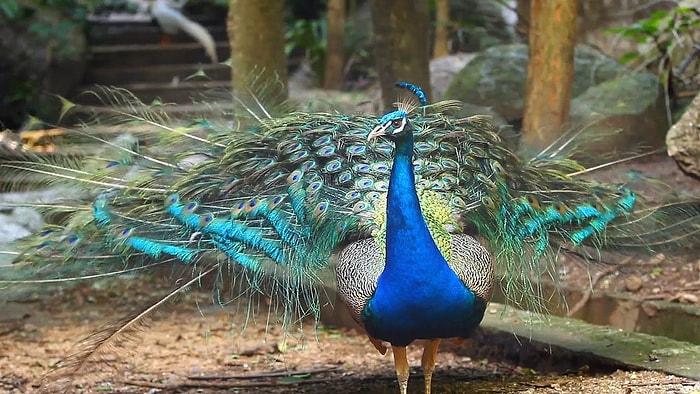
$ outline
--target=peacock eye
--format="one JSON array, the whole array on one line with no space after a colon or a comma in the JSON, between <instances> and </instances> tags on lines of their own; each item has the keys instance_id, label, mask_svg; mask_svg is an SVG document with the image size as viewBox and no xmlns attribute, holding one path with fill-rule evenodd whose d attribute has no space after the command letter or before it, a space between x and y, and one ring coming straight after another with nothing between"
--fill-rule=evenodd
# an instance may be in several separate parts
<instances>
[{"instance_id":1,"label":"peacock eye","mask_svg":"<svg viewBox=\"0 0 700 394\"><path fill-rule=\"evenodd\" d=\"M394 128L398 128L401 127L402 123L402 120L400 119L396 119L391 122L391 123Z\"/></svg>"}]
</instances>

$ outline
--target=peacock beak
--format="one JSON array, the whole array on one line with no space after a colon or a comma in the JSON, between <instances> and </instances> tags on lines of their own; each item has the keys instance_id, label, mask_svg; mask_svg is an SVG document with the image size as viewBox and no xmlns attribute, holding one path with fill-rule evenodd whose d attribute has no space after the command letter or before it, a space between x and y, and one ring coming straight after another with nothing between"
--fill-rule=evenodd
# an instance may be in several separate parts
<instances>
[{"instance_id":1,"label":"peacock beak","mask_svg":"<svg viewBox=\"0 0 700 394\"><path fill-rule=\"evenodd\" d=\"M387 131L387 128L389 123L384 123L386 124L380 124L375 127L369 134L366 141L370 141L377 137L381 136L386 135Z\"/></svg>"}]
</instances>

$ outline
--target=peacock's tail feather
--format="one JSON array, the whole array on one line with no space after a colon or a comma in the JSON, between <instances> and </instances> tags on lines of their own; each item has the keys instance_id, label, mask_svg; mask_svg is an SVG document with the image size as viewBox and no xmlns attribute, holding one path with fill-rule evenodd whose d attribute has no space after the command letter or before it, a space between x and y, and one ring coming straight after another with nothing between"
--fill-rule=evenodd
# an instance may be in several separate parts
<instances>
[{"instance_id":1,"label":"peacock's tail feather","mask_svg":"<svg viewBox=\"0 0 700 394\"><path fill-rule=\"evenodd\" d=\"M69 131L71 135L103 145L99 153L78 158L57 156L5 162L0 165L12 181L71 188L71 198L37 206L55 222L17 245L21 251L12 269L0 268L5 285L22 281L70 280L130 272L176 263L184 266L195 276L214 267L220 283L239 277L248 287L275 297L288 313L318 315L321 302L316 285L333 282L325 273L335 253L351 241L381 235L385 212L383 206L391 168L392 146L386 142L366 142L368 132L378 123L375 115L268 111L254 98L239 102L242 111L232 111L222 120L200 120L187 124L169 118L156 108L145 106L124 91L105 89L103 93L116 108L112 115L102 114L98 124L121 128L139 127L137 132L108 139L92 135L95 123ZM532 275L551 275L557 253L574 253L595 261L597 249L652 250L697 245L700 222L700 204L697 199L649 203L626 185L603 184L579 176L589 171L572 159L569 139L528 161L505 147L489 122L481 117L460 118L454 115L461 103L447 101L415 108L411 119L416 130L414 164L418 189L428 191L422 205L439 205L427 211L429 225L477 235L488 245L505 280L506 296L515 303L535 304L542 295Z\"/></svg>"},{"instance_id":2,"label":"peacock's tail feather","mask_svg":"<svg viewBox=\"0 0 700 394\"><path fill-rule=\"evenodd\" d=\"M40 232L17 243L18 254L12 267L0 267L2 298L12 297L17 287L142 272L158 267L181 266L191 279L183 281L158 302L123 321L102 330L63 363L68 376L134 330L155 309L188 286L199 283L206 275L214 275L215 299L227 304L223 289L229 289L231 298L265 294L284 311L282 324L288 326L309 314L317 318L323 302L318 285L332 286L336 278L328 272L334 256L353 241L374 237L383 246L386 218L385 208L393 149L389 142L367 142L367 136L377 123L376 116L358 114L290 112L285 106L269 111L252 95L215 121L199 119L188 123L169 118L159 105L145 106L124 90L105 89L102 93L115 109L81 128L66 130L68 140L100 144L101 149L81 156L28 157L0 163L5 182L62 187L71 192L60 200L33 205L52 220ZM514 303L538 306L544 296L536 276L553 275L554 262L559 253L572 253L591 261L600 260L599 250L656 250L698 245L700 230L700 200L672 198L653 203L635 194L633 185L600 183L581 177L590 171L571 158L572 140L565 140L532 159L524 159L505 147L489 122L481 117L460 118L454 115L461 103L446 101L413 109L411 120L416 131L414 168L423 213L438 248L448 254L450 233L467 233L487 244L504 279L506 296ZM96 136L97 128L124 131L116 137Z\"/></svg>"}]
</instances>

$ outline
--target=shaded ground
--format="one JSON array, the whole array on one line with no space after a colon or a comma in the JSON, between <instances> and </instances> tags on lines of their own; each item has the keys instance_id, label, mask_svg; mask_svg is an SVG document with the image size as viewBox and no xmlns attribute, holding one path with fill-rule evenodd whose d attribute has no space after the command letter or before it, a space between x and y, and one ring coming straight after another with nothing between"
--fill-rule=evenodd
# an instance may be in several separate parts
<instances>
[{"instance_id":1,"label":"shaded ground","mask_svg":"<svg viewBox=\"0 0 700 394\"><path fill-rule=\"evenodd\" d=\"M102 362L88 365L89 373L77 377L67 390L71 392L190 393L238 392L243 393L397 393L391 355L381 356L360 333L323 327L314 332L309 328L286 336L274 326L265 330L265 316L257 323L250 321L241 335L245 314L212 306L209 295L203 292L191 292L179 306L165 313L147 329L139 332L123 351L109 350ZM5 320L0 316L0 389L10 393L35 392L41 379L59 359L70 353L77 340L126 315L153 295L131 281L114 280L100 283L100 289L83 287L17 306L14 315L25 312L19 319ZM439 355L434 387L437 393L509 392L542 393L700 393L700 382L656 372L642 371L620 371L583 368L556 374L532 370L496 360L472 359L468 350L479 344L467 342L461 346L445 342ZM421 393L423 384L420 372L420 347L413 346L409 353L412 372L410 392Z\"/></svg>"},{"instance_id":2,"label":"shaded ground","mask_svg":"<svg viewBox=\"0 0 700 394\"><path fill-rule=\"evenodd\" d=\"M613 262L616 266L604 266L594 267L591 277L574 264L566 264L561 273L565 282L581 287L587 287L598 272L594 288L598 290L607 290L626 293L646 299L654 299L700 305L700 245L695 245L688 250L659 253L653 256L641 256ZM664 154L660 154L593 172L588 177L603 182L626 183L637 192L653 202L660 202L669 198L668 193L676 194L674 198L700 198L700 180L684 174L678 167L673 159ZM650 179L663 181L664 185ZM698 231L689 227L688 231Z\"/></svg>"}]
</instances>

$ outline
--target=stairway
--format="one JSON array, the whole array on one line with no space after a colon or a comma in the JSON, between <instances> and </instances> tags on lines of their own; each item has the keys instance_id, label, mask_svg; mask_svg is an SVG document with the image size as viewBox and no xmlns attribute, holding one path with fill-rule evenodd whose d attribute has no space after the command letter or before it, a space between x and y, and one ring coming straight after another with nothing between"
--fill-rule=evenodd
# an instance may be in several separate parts
<instances>
[{"instance_id":1,"label":"stairway","mask_svg":"<svg viewBox=\"0 0 700 394\"><path fill-rule=\"evenodd\" d=\"M74 98L74 102L87 106L99 106L103 104L95 95L86 93L95 90L95 85L112 86L127 89L144 102L149 104L155 100L168 103L189 104L202 99L207 94L218 91L227 92L230 86L230 67L222 64L212 64L199 43L189 36L181 32L173 36L170 44L161 45L162 33L155 23L147 21L119 21L117 22L97 22L92 24L88 34L90 56L83 84ZM217 46L217 53L221 62L230 57L230 49L223 21L199 21L213 36ZM192 76L203 72L205 76Z\"/></svg>"},{"instance_id":2,"label":"stairway","mask_svg":"<svg viewBox=\"0 0 700 394\"><path fill-rule=\"evenodd\" d=\"M102 112L119 104L103 102L98 96L89 92L100 92L96 85L111 86L128 90L143 102L149 104L157 100L164 103L176 103L180 105L161 107L171 117L185 119L190 118L192 114L204 114L227 109L231 104L229 98L231 70L228 65L211 63L200 44L182 32L172 37L172 44L160 45L162 33L156 24L142 18L125 21L93 22L88 33L90 53L86 72L81 86L71 100L78 105L57 123L62 126L69 126L67 130L55 128L39 130L26 130L16 134L8 132L0 133L0 160L22 157L24 150L30 150L40 155L65 155L78 156L99 149L99 143L72 140L66 133L70 134L71 126L81 123ZM197 19L212 35L217 45L217 55L221 62L231 57L224 20L210 20ZM94 137L114 138L116 133L124 133L125 127L113 128L92 126L89 131ZM203 72L204 76L190 77ZM0 191L4 187L0 178ZM207 100L207 104L197 103Z\"/></svg>"}]
</instances>

